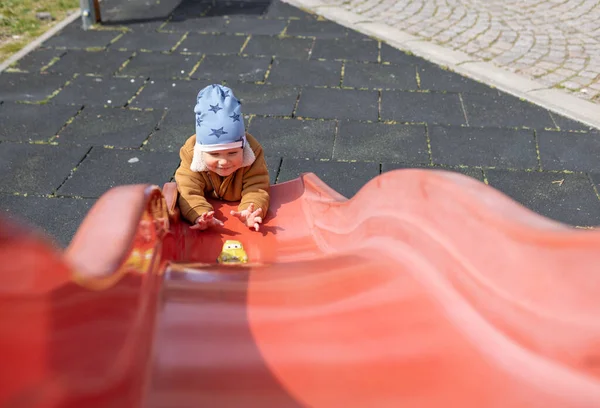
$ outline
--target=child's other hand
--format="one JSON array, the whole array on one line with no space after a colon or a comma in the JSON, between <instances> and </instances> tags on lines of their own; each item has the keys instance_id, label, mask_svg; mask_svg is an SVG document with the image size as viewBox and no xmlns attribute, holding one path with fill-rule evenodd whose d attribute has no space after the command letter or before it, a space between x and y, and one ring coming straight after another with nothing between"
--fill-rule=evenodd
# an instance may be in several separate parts
<instances>
[{"instance_id":1,"label":"child's other hand","mask_svg":"<svg viewBox=\"0 0 600 408\"><path fill-rule=\"evenodd\" d=\"M258 215L262 213L262 207L255 210L255 206L252 202L248 208L240 212L236 211L231 211L231 215L235 216L243 222L250 228L254 228L257 232L259 229L259 224L262 223L262 217Z\"/></svg>"},{"instance_id":2,"label":"child's other hand","mask_svg":"<svg viewBox=\"0 0 600 408\"><path fill-rule=\"evenodd\" d=\"M196 219L194 225L189 228L192 229L204 230L212 226L224 226L223 222L214 217L214 211L203 213L203 214Z\"/></svg>"}]
</instances>

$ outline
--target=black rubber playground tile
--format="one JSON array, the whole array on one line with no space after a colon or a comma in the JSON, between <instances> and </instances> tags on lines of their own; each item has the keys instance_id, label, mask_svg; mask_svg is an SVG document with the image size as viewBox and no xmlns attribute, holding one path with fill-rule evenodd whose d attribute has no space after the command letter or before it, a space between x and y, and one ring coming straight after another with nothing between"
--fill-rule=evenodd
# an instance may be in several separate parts
<instances>
[{"instance_id":1,"label":"black rubber playground tile","mask_svg":"<svg viewBox=\"0 0 600 408\"><path fill-rule=\"evenodd\" d=\"M541 172L522 172L495 170L485 170L489 184L536 213L557 221L576 226L593 226L600 225L600 201L596 195L589 179L585 174L578 173L572 174Z\"/></svg>"},{"instance_id":2,"label":"black rubber playground tile","mask_svg":"<svg viewBox=\"0 0 600 408\"><path fill-rule=\"evenodd\" d=\"M336 61L296 60L288 59L276 59L273 64L266 82L274 84L282 84L316 86L340 86L342 62Z\"/></svg>"},{"instance_id":3,"label":"black rubber playground tile","mask_svg":"<svg viewBox=\"0 0 600 408\"><path fill-rule=\"evenodd\" d=\"M503 127L555 128L554 123L548 111L542 108L507 94L494 95L490 94L483 95L479 94L466 93L462 96L470 127L471 126Z\"/></svg>"},{"instance_id":4,"label":"black rubber playground tile","mask_svg":"<svg viewBox=\"0 0 600 408\"><path fill-rule=\"evenodd\" d=\"M261 144L264 150L271 155L301 158L313 158L332 159L333 145L336 132L336 121L307 120L287 119L263 117L254 117L247 129Z\"/></svg>"},{"instance_id":5,"label":"black rubber playground tile","mask_svg":"<svg viewBox=\"0 0 600 408\"><path fill-rule=\"evenodd\" d=\"M14 68L32 73L39 72L42 68L50 63L53 59L58 58L66 53L68 51L49 48L39 48L27 54L27 55L10 67Z\"/></svg>"},{"instance_id":6,"label":"black rubber playground tile","mask_svg":"<svg viewBox=\"0 0 600 408\"><path fill-rule=\"evenodd\" d=\"M90 199L83 199L55 197L51 198L36 196L19 196L4 194L0 194L0 207L2 215L37 231L59 247L66 248L78 229L89 210L96 200Z\"/></svg>"},{"instance_id":7,"label":"black rubber playground tile","mask_svg":"<svg viewBox=\"0 0 600 408\"><path fill-rule=\"evenodd\" d=\"M310 172L314 173L329 186L345 197L350 198L370 180L379 175L379 163L351 162L345 162L312 160L283 158L277 182L279 183L297 178L303 173Z\"/></svg>"},{"instance_id":8,"label":"black rubber playground tile","mask_svg":"<svg viewBox=\"0 0 600 408\"><path fill-rule=\"evenodd\" d=\"M235 17L227 19L227 23L222 30L222 32L233 34L271 35L280 35L288 24L288 20L274 19L254 18L247 16L235 16Z\"/></svg>"},{"instance_id":9,"label":"black rubber playground tile","mask_svg":"<svg viewBox=\"0 0 600 408\"><path fill-rule=\"evenodd\" d=\"M420 86L421 91L422 90L460 92L487 93L498 94L494 89L486 85L465 77L458 74L441 68L431 64L417 66L417 72L419 76Z\"/></svg>"},{"instance_id":10,"label":"black rubber playground tile","mask_svg":"<svg viewBox=\"0 0 600 408\"><path fill-rule=\"evenodd\" d=\"M179 163L179 157L177 153L171 152L157 152L111 149L107 149L99 147L93 147L88 155L73 174L59 190L59 194L83 197L99 197L109 189L118 185L147 183L162 186L166 182L170 181Z\"/></svg>"},{"instance_id":11,"label":"black rubber playground tile","mask_svg":"<svg viewBox=\"0 0 600 408\"><path fill-rule=\"evenodd\" d=\"M132 52L110 51L105 51L93 52L78 50L69 50L59 60L46 69L48 72L61 74L63 75L72 76L76 73L83 74L110 75L116 72L131 56Z\"/></svg>"},{"instance_id":12,"label":"black rubber playground tile","mask_svg":"<svg viewBox=\"0 0 600 408\"><path fill-rule=\"evenodd\" d=\"M599 133L600 129L594 128L590 126L580 122L578 122L568 118L552 112L550 112L550 116L551 116L554 122L558 127L559 130L570 131L584 131L588 132Z\"/></svg>"},{"instance_id":13,"label":"black rubber playground tile","mask_svg":"<svg viewBox=\"0 0 600 408\"><path fill-rule=\"evenodd\" d=\"M303 38L282 38L267 36L253 36L241 53L251 55L277 56L281 58L302 59L307 59L310 51L313 45L313 39Z\"/></svg>"},{"instance_id":14,"label":"black rubber playground tile","mask_svg":"<svg viewBox=\"0 0 600 408\"><path fill-rule=\"evenodd\" d=\"M291 86L260 85L250 84L232 84L231 87L236 97L241 100L242 104L241 109L244 114L274 115L289 116L293 113L293 110L298 98L299 88Z\"/></svg>"},{"instance_id":15,"label":"black rubber playground tile","mask_svg":"<svg viewBox=\"0 0 600 408\"><path fill-rule=\"evenodd\" d=\"M0 180L0 192L9 193L52 194L66 180L70 173L85 156L88 148L35 144L4 142L0 144L0 172L3 176Z\"/></svg>"},{"instance_id":16,"label":"black rubber playground tile","mask_svg":"<svg viewBox=\"0 0 600 408\"><path fill-rule=\"evenodd\" d=\"M397 49L385 43L381 43L380 59L382 63L400 64L423 65L429 65L430 63L425 60L421 58Z\"/></svg>"},{"instance_id":17,"label":"black rubber playground tile","mask_svg":"<svg viewBox=\"0 0 600 408\"><path fill-rule=\"evenodd\" d=\"M395 125L379 123L362 123L351 121L341 121L339 127L334 148L334 159L341 160L351 160L385 162L402 162L427 164L429 160L426 130L424 125Z\"/></svg>"},{"instance_id":18,"label":"black rubber playground tile","mask_svg":"<svg viewBox=\"0 0 600 408\"><path fill-rule=\"evenodd\" d=\"M384 120L391 120L401 122L415 122L419 123L423 122L433 124L460 125L466 124L465 118L460 99L458 94L412 92L390 91L383 90L381 100L381 118Z\"/></svg>"},{"instance_id":19,"label":"black rubber playground tile","mask_svg":"<svg viewBox=\"0 0 600 408\"><path fill-rule=\"evenodd\" d=\"M271 57L243 57L235 55L208 55L203 60L191 76L190 78L208 80L215 82L229 81L236 82L254 82L263 81L271 62Z\"/></svg>"},{"instance_id":20,"label":"black rubber playground tile","mask_svg":"<svg viewBox=\"0 0 600 408\"><path fill-rule=\"evenodd\" d=\"M538 169L538 164L533 130L520 130L501 128L470 128L458 126L429 126L429 133L433 164L477 166L519 169Z\"/></svg>"},{"instance_id":21,"label":"black rubber playground tile","mask_svg":"<svg viewBox=\"0 0 600 408\"><path fill-rule=\"evenodd\" d=\"M178 33L148 32L130 32L125 34L112 44L110 48L114 50L129 50L133 51L138 50L165 52L172 50L184 36Z\"/></svg>"},{"instance_id":22,"label":"black rubber playground tile","mask_svg":"<svg viewBox=\"0 0 600 408\"><path fill-rule=\"evenodd\" d=\"M537 131L541 162L543 170L564 170L590 172L600 173L600 160L598 152L600 152L600 135L594 133L558 132L556 131Z\"/></svg>"},{"instance_id":23,"label":"black rubber playground tile","mask_svg":"<svg viewBox=\"0 0 600 408\"><path fill-rule=\"evenodd\" d=\"M103 30L84 30L81 26L81 20L77 20L65 28L60 32L49 39L42 44L43 47L48 47L72 49L99 48L105 48L113 41L123 33L121 31Z\"/></svg>"},{"instance_id":24,"label":"black rubber playground tile","mask_svg":"<svg viewBox=\"0 0 600 408\"><path fill-rule=\"evenodd\" d=\"M312 37L324 39L333 39L346 37L346 28L340 25L330 21L324 21L314 20L291 20L285 33L290 36L295 36Z\"/></svg>"},{"instance_id":25,"label":"black rubber playground tile","mask_svg":"<svg viewBox=\"0 0 600 408\"><path fill-rule=\"evenodd\" d=\"M183 33L219 33L224 32L227 21L225 18L219 16L217 17L205 17L183 16L175 16L163 26L160 31L185 34Z\"/></svg>"},{"instance_id":26,"label":"black rubber playground tile","mask_svg":"<svg viewBox=\"0 0 600 408\"><path fill-rule=\"evenodd\" d=\"M47 74L23 73L9 73L5 72L0 75L0 100L5 101L15 101L38 102L45 100L62 87L69 79L59 75Z\"/></svg>"},{"instance_id":27,"label":"black rubber playground tile","mask_svg":"<svg viewBox=\"0 0 600 408\"><path fill-rule=\"evenodd\" d=\"M148 111L134 111L125 109L103 108L93 108L85 108L60 134L56 141L60 144L74 144L86 146L111 146L121 148L140 148L143 142L155 129L163 114L162 110Z\"/></svg>"},{"instance_id":28,"label":"black rubber playground tile","mask_svg":"<svg viewBox=\"0 0 600 408\"><path fill-rule=\"evenodd\" d=\"M163 78L182 78L188 76L199 61L201 56L193 55L181 55L177 54L171 55L167 55L160 53L155 53L139 52L132 58L126 66L116 74L120 76L128 76L148 78L152 79Z\"/></svg>"},{"instance_id":29,"label":"black rubber playground tile","mask_svg":"<svg viewBox=\"0 0 600 408\"><path fill-rule=\"evenodd\" d=\"M262 1L232 1L224 0L226 1L213 2L211 6L204 15L209 17L214 16L235 16L239 15L248 16L257 16L264 15L267 11L270 2L268 0Z\"/></svg>"},{"instance_id":30,"label":"black rubber playground tile","mask_svg":"<svg viewBox=\"0 0 600 408\"><path fill-rule=\"evenodd\" d=\"M196 96L201 89L210 84L210 82L206 81L165 80L160 79L149 81L131 103L131 107L144 109L149 108L189 108L193 113L193 108L195 104Z\"/></svg>"},{"instance_id":31,"label":"black rubber playground tile","mask_svg":"<svg viewBox=\"0 0 600 408\"><path fill-rule=\"evenodd\" d=\"M144 80L139 78L122 78L100 77L79 76L52 98L52 103L61 104L67 104L91 106L123 107L136 93L144 84Z\"/></svg>"},{"instance_id":32,"label":"black rubber playground tile","mask_svg":"<svg viewBox=\"0 0 600 408\"><path fill-rule=\"evenodd\" d=\"M178 152L181 147L189 137L195 134L195 121L193 108L190 104L189 108L169 109L166 114L163 120L158 124L157 129L150 137L144 147L145 150L167 151L173 151Z\"/></svg>"},{"instance_id":33,"label":"black rubber playground tile","mask_svg":"<svg viewBox=\"0 0 600 408\"><path fill-rule=\"evenodd\" d=\"M349 119L378 121L378 91L372 91L352 90L340 89L309 88L301 90L302 92L295 116L311 118Z\"/></svg>"},{"instance_id":34,"label":"black rubber playground tile","mask_svg":"<svg viewBox=\"0 0 600 408\"><path fill-rule=\"evenodd\" d=\"M344 76L342 86L347 87L360 88L381 89L418 90L416 71L416 67L409 65L384 65L368 63L346 62L344 69Z\"/></svg>"},{"instance_id":35,"label":"black rubber playground tile","mask_svg":"<svg viewBox=\"0 0 600 408\"><path fill-rule=\"evenodd\" d=\"M79 107L50 104L38 105L32 104L4 103L0 111L2 115L2 126L0 126L0 140L7 140L23 142L38 141L46 141L58 133L68 120L77 114Z\"/></svg>"},{"instance_id":36,"label":"black rubber playground tile","mask_svg":"<svg viewBox=\"0 0 600 408\"><path fill-rule=\"evenodd\" d=\"M377 41L367 40L368 41L347 39L316 39L311 55L311 59L343 60L358 61L378 62L378 58L379 50Z\"/></svg>"},{"instance_id":37,"label":"black rubber playground tile","mask_svg":"<svg viewBox=\"0 0 600 408\"><path fill-rule=\"evenodd\" d=\"M190 33L177 49L178 52L213 54L237 54L241 51L242 47L246 41L246 36L242 35L214 34L204 34Z\"/></svg>"},{"instance_id":38,"label":"black rubber playground tile","mask_svg":"<svg viewBox=\"0 0 600 408\"><path fill-rule=\"evenodd\" d=\"M279 0L274 0L269 3L267 10L263 14L265 17L286 19L291 18L316 19L318 16L314 14L304 11L296 7L294 7Z\"/></svg>"}]
</instances>

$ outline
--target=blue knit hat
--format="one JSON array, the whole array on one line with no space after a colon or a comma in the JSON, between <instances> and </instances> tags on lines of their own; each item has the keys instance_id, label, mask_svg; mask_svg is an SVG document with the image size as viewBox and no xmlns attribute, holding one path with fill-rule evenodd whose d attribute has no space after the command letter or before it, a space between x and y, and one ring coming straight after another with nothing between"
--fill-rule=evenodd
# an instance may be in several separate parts
<instances>
[{"instance_id":1,"label":"blue knit hat","mask_svg":"<svg viewBox=\"0 0 600 408\"><path fill-rule=\"evenodd\" d=\"M205 171L206 167L203 162L202 152L208 152L242 147L244 156L244 166L251 164L255 159L254 153L247 143L244 120L241 110L241 103L235 96L230 88L217 84L212 84L200 90L197 96L194 110L195 114L196 142L191 169L195 171Z\"/></svg>"},{"instance_id":2,"label":"blue knit hat","mask_svg":"<svg viewBox=\"0 0 600 408\"><path fill-rule=\"evenodd\" d=\"M225 86L214 84L204 88L198 93L197 102L194 109L196 121L196 143L200 145L202 151L211 151L228 149L236 147L243 147L245 140L245 132L244 119L240 109L241 103L234 95L232 90Z\"/></svg>"}]
</instances>

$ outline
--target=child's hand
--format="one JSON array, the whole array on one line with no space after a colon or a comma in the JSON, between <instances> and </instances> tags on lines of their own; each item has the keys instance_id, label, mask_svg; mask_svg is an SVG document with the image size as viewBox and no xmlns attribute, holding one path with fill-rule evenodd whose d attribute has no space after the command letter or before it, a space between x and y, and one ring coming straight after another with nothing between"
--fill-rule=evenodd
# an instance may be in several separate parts
<instances>
[{"instance_id":1,"label":"child's hand","mask_svg":"<svg viewBox=\"0 0 600 408\"><path fill-rule=\"evenodd\" d=\"M250 228L254 228L257 232L259 229L259 224L262 223L262 218L258 215L262 213L262 208L254 209L255 207L253 203L251 203L248 208L240 212L235 211L231 211L231 215L235 216L243 222Z\"/></svg>"},{"instance_id":2,"label":"child's hand","mask_svg":"<svg viewBox=\"0 0 600 408\"><path fill-rule=\"evenodd\" d=\"M223 222L214 217L214 211L204 213L196 219L194 225L189 228L194 229L204 230L212 226L224 226Z\"/></svg>"}]
</instances>

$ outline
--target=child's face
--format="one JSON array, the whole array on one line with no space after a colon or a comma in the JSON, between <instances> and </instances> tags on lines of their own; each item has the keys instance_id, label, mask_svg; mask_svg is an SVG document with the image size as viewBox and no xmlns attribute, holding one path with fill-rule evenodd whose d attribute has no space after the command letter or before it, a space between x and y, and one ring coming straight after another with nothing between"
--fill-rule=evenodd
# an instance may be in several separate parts
<instances>
[{"instance_id":1,"label":"child's face","mask_svg":"<svg viewBox=\"0 0 600 408\"><path fill-rule=\"evenodd\" d=\"M225 177L233 173L242 166L243 160L243 148L236 148L211 152L203 152L203 158L208 169L223 177Z\"/></svg>"}]
</instances>

